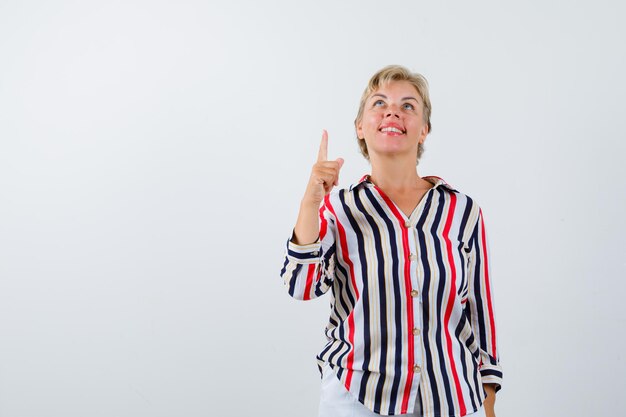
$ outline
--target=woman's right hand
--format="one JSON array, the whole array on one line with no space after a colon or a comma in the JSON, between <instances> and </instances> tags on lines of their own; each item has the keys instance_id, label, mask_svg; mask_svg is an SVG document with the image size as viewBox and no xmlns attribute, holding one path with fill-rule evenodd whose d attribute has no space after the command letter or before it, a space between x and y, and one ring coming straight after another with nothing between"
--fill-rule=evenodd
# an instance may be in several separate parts
<instances>
[{"instance_id":1,"label":"woman's right hand","mask_svg":"<svg viewBox=\"0 0 626 417\"><path fill-rule=\"evenodd\" d=\"M318 211L321 203L326 195L338 184L339 172L344 162L343 158L338 158L334 161L327 161L328 139L328 134L324 129L318 153L317 160L312 169L310 177L301 203L292 241L297 244L309 244L314 242L318 239L319 233L319 226Z\"/></svg>"},{"instance_id":2,"label":"woman's right hand","mask_svg":"<svg viewBox=\"0 0 626 417\"><path fill-rule=\"evenodd\" d=\"M327 161L328 141L328 135L326 129L323 132L316 163L313 165L310 178L302 202L304 204L310 204L316 206L317 209L326 195L338 184L339 173L344 161L341 157L333 161Z\"/></svg>"}]
</instances>

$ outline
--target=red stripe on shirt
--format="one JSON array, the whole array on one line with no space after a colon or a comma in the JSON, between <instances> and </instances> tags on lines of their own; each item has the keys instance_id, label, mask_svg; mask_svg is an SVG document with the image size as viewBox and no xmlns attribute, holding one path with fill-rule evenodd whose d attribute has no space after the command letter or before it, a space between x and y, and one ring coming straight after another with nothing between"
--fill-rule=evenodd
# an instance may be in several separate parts
<instances>
[{"instance_id":1,"label":"red stripe on shirt","mask_svg":"<svg viewBox=\"0 0 626 417\"><path fill-rule=\"evenodd\" d=\"M324 204L320 207L319 211L320 225L319 240L322 241L326 235L328 228L328 222L324 215L325 206L330 204L329 201L329 195L325 195ZM318 271L315 282L318 283L322 276L322 269L321 264L319 269L318 267Z\"/></svg>"},{"instance_id":2,"label":"red stripe on shirt","mask_svg":"<svg viewBox=\"0 0 626 417\"><path fill-rule=\"evenodd\" d=\"M311 299L310 295L313 278L316 268L317 264L309 264L308 267L306 282L305 288L303 296L303 300L307 300Z\"/></svg>"},{"instance_id":3,"label":"red stripe on shirt","mask_svg":"<svg viewBox=\"0 0 626 417\"><path fill-rule=\"evenodd\" d=\"M451 278L449 295L444 316L444 326L448 356L448 360L450 364L459 403L461 416L466 414L466 407L464 401L459 378L454 359L453 354L452 342L449 329L449 323L455 300L457 290L456 287L456 269L453 256L452 244L449 235L456 204L456 194L450 193L450 206L448 210L448 214L443 232L443 236L445 240Z\"/></svg>"}]
</instances>

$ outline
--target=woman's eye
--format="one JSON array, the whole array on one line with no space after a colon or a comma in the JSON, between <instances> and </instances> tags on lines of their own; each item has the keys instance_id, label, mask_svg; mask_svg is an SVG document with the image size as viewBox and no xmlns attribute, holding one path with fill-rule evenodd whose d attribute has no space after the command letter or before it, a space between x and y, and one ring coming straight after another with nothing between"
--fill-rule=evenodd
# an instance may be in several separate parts
<instances>
[{"instance_id":1,"label":"woman's eye","mask_svg":"<svg viewBox=\"0 0 626 417\"><path fill-rule=\"evenodd\" d=\"M414 110L414 106L413 105L409 103L406 103L403 105L404 109L409 110Z\"/></svg>"},{"instance_id":2,"label":"woman's eye","mask_svg":"<svg viewBox=\"0 0 626 417\"><path fill-rule=\"evenodd\" d=\"M376 100L373 104L374 107L380 107L380 106L384 105L384 101L382 100Z\"/></svg>"}]
</instances>

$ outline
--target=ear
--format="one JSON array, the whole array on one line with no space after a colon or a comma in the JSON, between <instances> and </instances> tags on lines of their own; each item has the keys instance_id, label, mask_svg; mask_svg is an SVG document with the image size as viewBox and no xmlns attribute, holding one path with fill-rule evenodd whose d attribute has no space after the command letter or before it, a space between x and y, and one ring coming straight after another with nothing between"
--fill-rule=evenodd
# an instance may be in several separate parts
<instances>
[{"instance_id":1,"label":"ear","mask_svg":"<svg viewBox=\"0 0 626 417\"><path fill-rule=\"evenodd\" d=\"M362 126L362 121L355 121L355 128L357 136L357 137L359 140L363 140L364 138L364 136Z\"/></svg>"},{"instance_id":2,"label":"ear","mask_svg":"<svg viewBox=\"0 0 626 417\"><path fill-rule=\"evenodd\" d=\"M418 143L422 144L424 143L429 132L428 125L425 124L422 129L422 130L418 139Z\"/></svg>"}]
</instances>

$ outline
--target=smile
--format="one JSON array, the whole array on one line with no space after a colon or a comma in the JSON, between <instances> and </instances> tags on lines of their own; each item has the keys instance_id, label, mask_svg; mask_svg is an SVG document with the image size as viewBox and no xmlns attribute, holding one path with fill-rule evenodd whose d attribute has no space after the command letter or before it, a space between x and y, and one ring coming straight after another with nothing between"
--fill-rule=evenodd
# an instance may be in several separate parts
<instances>
[{"instance_id":1,"label":"smile","mask_svg":"<svg viewBox=\"0 0 626 417\"><path fill-rule=\"evenodd\" d=\"M385 127L380 129L380 132L387 133L394 133L403 134L406 132L396 127Z\"/></svg>"}]
</instances>

